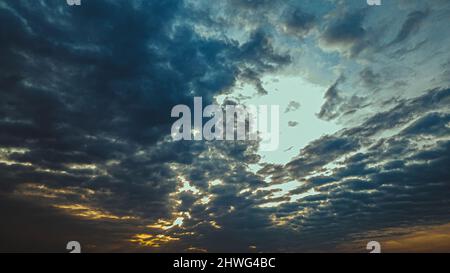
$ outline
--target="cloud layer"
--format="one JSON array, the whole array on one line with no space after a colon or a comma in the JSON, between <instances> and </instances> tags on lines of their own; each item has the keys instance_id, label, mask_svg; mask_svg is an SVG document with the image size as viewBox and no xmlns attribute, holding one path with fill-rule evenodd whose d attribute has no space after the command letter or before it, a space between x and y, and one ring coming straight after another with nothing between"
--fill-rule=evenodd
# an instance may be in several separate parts
<instances>
[{"instance_id":1,"label":"cloud layer","mask_svg":"<svg viewBox=\"0 0 450 273\"><path fill-rule=\"evenodd\" d=\"M4 227L0 235L0 251L65 251L65 242L75 240L82 242L84 251L175 251L179 252L266 251L365 251L364 242L374 238L389 244L393 229L407 239L426 227L441 227L450 223L450 157L450 95L448 69L450 47L448 31L442 24L450 13L450 7L446 1L431 1L427 4L388 4L378 10L362 5L328 1L322 6L313 1L222 1L214 5L209 1L83 1L82 6L72 7L59 0L33 1L6 0L0 3L0 186L0 215ZM254 96L272 98L287 96L283 90L272 90L265 79L267 75L281 78L294 75L319 86L323 93L322 107L316 110L316 117L339 125L341 129L318 138L301 148L287 164L266 163L259 152L257 142L173 142L170 138L170 110L177 104L191 105L193 96L202 96L205 104L213 103L219 95L232 95L245 84L256 90ZM293 118L308 105L307 97L303 102L292 99L283 112ZM301 127L302 123L292 118L288 127ZM450 251L450 244L439 249Z\"/></svg>"}]
</instances>

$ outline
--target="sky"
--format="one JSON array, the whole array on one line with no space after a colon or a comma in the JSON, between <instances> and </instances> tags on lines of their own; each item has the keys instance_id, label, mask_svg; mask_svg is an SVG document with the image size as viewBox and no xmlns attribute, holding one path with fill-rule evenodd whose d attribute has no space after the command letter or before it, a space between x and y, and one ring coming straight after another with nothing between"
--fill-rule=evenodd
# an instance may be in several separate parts
<instances>
[{"instance_id":1,"label":"sky","mask_svg":"<svg viewBox=\"0 0 450 273\"><path fill-rule=\"evenodd\" d=\"M450 2L446 0L383 0L381 6L370 6L363 0L228 0L220 1L198 0L81 0L81 6L69 6L65 0L0 0L0 252L66 252L67 241L80 241L83 252L366 252L367 241L379 241L384 252L450 252ZM280 147L275 151L263 151L257 141L175 141L171 140L172 107L180 104L193 105L193 97L202 97L204 104L280 105Z\"/></svg>"}]
</instances>

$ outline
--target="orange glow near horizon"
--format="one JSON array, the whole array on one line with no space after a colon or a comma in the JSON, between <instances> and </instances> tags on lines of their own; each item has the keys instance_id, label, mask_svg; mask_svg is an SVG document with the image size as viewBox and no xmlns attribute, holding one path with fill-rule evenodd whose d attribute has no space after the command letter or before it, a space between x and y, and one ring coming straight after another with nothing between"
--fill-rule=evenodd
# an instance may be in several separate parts
<instances>
[{"instance_id":1,"label":"orange glow near horizon","mask_svg":"<svg viewBox=\"0 0 450 273\"><path fill-rule=\"evenodd\" d=\"M166 235L161 234L157 235L147 234L137 234L133 236L133 237L130 241L130 242L140 244L138 245L149 247L157 248L161 247L161 245L167 244L173 241L177 241L181 238L177 238Z\"/></svg>"}]
</instances>

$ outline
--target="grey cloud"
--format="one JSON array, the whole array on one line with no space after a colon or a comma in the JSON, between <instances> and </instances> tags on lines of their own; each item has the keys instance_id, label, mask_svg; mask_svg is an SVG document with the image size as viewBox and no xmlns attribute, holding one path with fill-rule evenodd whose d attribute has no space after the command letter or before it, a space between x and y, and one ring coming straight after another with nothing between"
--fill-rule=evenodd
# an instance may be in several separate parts
<instances>
[{"instance_id":1,"label":"grey cloud","mask_svg":"<svg viewBox=\"0 0 450 273\"><path fill-rule=\"evenodd\" d=\"M359 74L361 79L365 86L369 87L370 88L377 88L380 84L382 80L382 78L381 74L375 72L370 68L364 68Z\"/></svg>"},{"instance_id":2,"label":"grey cloud","mask_svg":"<svg viewBox=\"0 0 450 273\"><path fill-rule=\"evenodd\" d=\"M271 27L261 24L251 30L248 40L239 43L221 35L203 36L194 26L201 18L180 1L142 1L139 8L128 1L86 1L80 9L67 9L63 1L10 1L4 1L11 9L0 8L0 76L0 208L1 217L5 220L0 238L2 250L59 251L69 237L77 237L88 245L87 251L184 251L192 246L215 251L249 251L249 245L256 245L256 251L332 251L337 245L372 229L448 221L449 144L445 141L435 141L421 148L420 142L448 135L448 120L449 90L444 88L430 90L420 97L395 101L393 109L375 114L357 126L343 129L335 134L323 136L305 146L297 157L286 165L264 164L258 173L249 171L249 165L260 163L257 142L172 142L167 138L170 131L170 108L176 104L191 104L193 95L203 96L205 105L216 95L231 88L239 79L254 84L261 94L266 94L260 77L292 63L290 52L277 52ZM364 26L365 12L359 11L326 21L323 41L329 46L347 47L355 55L366 47L370 38ZM154 232L148 226L161 219L169 220L185 212L184 225L158 233L182 239L157 250L126 243L134 234ZM318 116L326 120L335 119L362 106L365 101L357 96L345 97L340 88L343 79L339 79L326 91L325 102ZM314 28L315 15L297 11L279 21L297 34L304 35ZM78 204L117 218L131 216L136 218L126 220L90 219L54 207L54 205ZM254 9L264 11L277 4L273 1L235 1L228 2L256 16ZM260 190L268 185L281 184L293 180L306 182L282 197L274 197L280 190ZM412 16L398 36L404 41L417 29L417 17ZM379 79L376 72L368 69L359 75L366 84L375 85ZM182 178L200 193L178 192ZM391 129L406 127L396 135L379 139L374 136ZM289 202L293 194L302 194L314 188L317 194ZM225 27L219 18L206 18L216 27ZM285 202L277 207L263 208L259 205L281 201ZM30 225L40 233L26 234ZM210 183L219 179L218 186Z\"/></svg>"},{"instance_id":3,"label":"grey cloud","mask_svg":"<svg viewBox=\"0 0 450 273\"><path fill-rule=\"evenodd\" d=\"M427 90L424 95L406 101L402 101L388 111L375 114L359 126L354 127L347 130L347 134L352 135L358 135L366 137L372 136L377 133L386 130L400 127L401 126L412 120L422 113L436 109L440 109L447 106L449 102L450 89L439 89Z\"/></svg>"},{"instance_id":4,"label":"grey cloud","mask_svg":"<svg viewBox=\"0 0 450 273\"><path fill-rule=\"evenodd\" d=\"M141 226L172 215L170 194L175 191L179 182L169 164L179 164L188 178L192 179L194 186L205 189L209 180L221 177L225 183L240 185L236 190L261 184L259 177L249 174L243 166L233 169L229 167L245 160L252 163L259 159L252 153L248 153L249 144L216 146L228 158L225 166L219 157L212 161L195 161L208 146L199 143L169 142L165 138L170 132L170 109L178 103L191 104L193 95L202 96L205 104L211 103L213 96L233 85L242 71L253 71L253 77L246 77L256 81L264 72L276 70L280 66L289 63L289 56L277 53L263 32L254 33L248 42L238 46L236 42L201 38L187 25L175 24L176 14L184 8L178 1L144 1L139 9L127 1L88 1L78 9L68 9L64 1L47 3L7 1L8 9L0 8L0 20L3 26L0 33L3 60L0 66L1 77L0 110L3 118L0 122L0 148L7 150L21 149L25 152L9 152L0 156L11 163L0 163L1 175L0 192L6 195L18 194L21 187L28 183L49 188L57 192L76 187L99 193L86 198L81 193L69 196L63 194L54 200L28 200L35 202L47 202L48 206L75 202L117 215L131 215L141 219ZM198 164L200 169L188 168L189 164ZM192 201L185 198L183 209ZM211 169L208 175L201 174L205 169ZM93 164L95 169L84 168Z\"/></svg>"},{"instance_id":5,"label":"grey cloud","mask_svg":"<svg viewBox=\"0 0 450 273\"><path fill-rule=\"evenodd\" d=\"M349 136L347 137L337 135L335 136L325 136L312 142L300 151L300 155L286 165L291 175L297 179L301 179L305 176L309 175L314 172L319 171L327 164L352 151L357 150L360 146L359 141Z\"/></svg>"},{"instance_id":6,"label":"grey cloud","mask_svg":"<svg viewBox=\"0 0 450 273\"><path fill-rule=\"evenodd\" d=\"M435 136L448 135L450 132L450 126L449 128L450 120L450 115L445 113L441 113L433 112L421 117L412 124L407 128L402 131L403 134L408 135L431 135Z\"/></svg>"},{"instance_id":7,"label":"grey cloud","mask_svg":"<svg viewBox=\"0 0 450 273\"><path fill-rule=\"evenodd\" d=\"M418 31L424 20L429 16L430 12L429 10L424 10L426 11L416 11L409 13L406 20L403 24L401 28L396 37L389 45L392 45L400 43L404 41L413 34Z\"/></svg>"},{"instance_id":8,"label":"grey cloud","mask_svg":"<svg viewBox=\"0 0 450 273\"><path fill-rule=\"evenodd\" d=\"M301 106L299 102L294 101L290 101L292 102L289 102L288 106L286 107L285 112L286 113L298 110L300 107Z\"/></svg>"},{"instance_id":9,"label":"grey cloud","mask_svg":"<svg viewBox=\"0 0 450 273\"><path fill-rule=\"evenodd\" d=\"M317 115L319 118L327 120L331 120L335 118L340 114L336 112L338 107L344 99L339 95L339 92L338 87L339 83L345 80L345 78L340 77L328 88L324 95L325 101L320 111Z\"/></svg>"},{"instance_id":10,"label":"grey cloud","mask_svg":"<svg viewBox=\"0 0 450 273\"><path fill-rule=\"evenodd\" d=\"M327 25L321 37L322 40L326 46L335 47L344 47L348 48L350 56L356 56L369 45L368 40L370 38L363 24L367 13L367 9L360 9L362 10L348 11L341 14L335 15L335 19L331 19Z\"/></svg>"},{"instance_id":11,"label":"grey cloud","mask_svg":"<svg viewBox=\"0 0 450 273\"><path fill-rule=\"evenodd\" d=\"M327 42L331 44L336 43L351 43L365 36L365 31L362 25L364 18L365 12L361 11L358 11L350 14L348 14L341 19L337 20L330 25L324 33L324 37Z\"/></svg>"},{"instance_id":12,"label":"grey cloud","mask_svg":"<svg viewBox=\"0 0 450 273\"><path fill-rule=\"evenodd\" d=\"M316 23L316 17L312 14L307 13L298 8L295 8L292 10L288 8L288 10L284 16L287 17L284 27L286 32L292 35L296 35L297 36L302 37L308 34L315 25Z\"/></svg>"},{"instance_id":13,"label":"grey cloud","mask_svg":"<svg viewBox=\"0 0 450 273\"><path fill-rule=\"evenodd\" d=\"M354 95L347 97L342 96L340 93L339 85L346 81L345 77L341 76L329 87L325 93L324 97L325 101L321 108L319 113L317 113L317 117L321 119L329 121L337 118L341 116L354 113L357 109L369 106L363 103L366 103L364 98Z\"/></svg>"},{"instance_id":14,"label":"grey cloud","mask_svg":"<svg viewBox=\"0 0 450 273\"><path fill-rule=\"evenodd\" d=\"M289 55L276 52L271 43L267 34L260 30L253 33L248 41L240 47L240 50L235 57L238 60L242 59L245 60L240 76L245 80L254 84L261 95L267 94L267 92L264 88L260 79L263 74L268 72L272 72L281 67L290 63L291 59Z\"/></svg>"},{"instance_id":15,"label":"grey cloud","mask_svg":"<svg viewBox=\"0 0 450 273\"><path fill-rule=\"evenodd\" d=\"M299 123L295 121L289 121L288 124L289 127L296 127Z\"/></svg>"},{"instance_id":16,"label":"grey cloud","mask_svg":"<svg viewBox=\"0 0 450 273\"><path fill-rule=\"evenodd\" d=\"M425 223L443 224L448 222L448 198L443 197L448 194L448 185L450 174L444 166L449 163L448 150L450 146L448 141L439 141L426 147L415 144L424 136L433 137L448 136L448 114L441 112L425 112L432 109L436 111L446 109L448 90L444 89L431 90L423 96L403 101L395 109L377 115L391 115L380 120L377 131L392 128L388 120L404 124L408 121L415 120L408 127L392 137L384 138L379 141L366 138L373 133L370 124L376 121L370 119L361 127L361 131L344 130L333 136L329 136L312 143L302 151L298 157L285 166L291 171L291 176L297 179L313 174L312 178L306 179L306 184L290 194L304 193L313 187L319 194L303 198L296 203L282 204L277 217L285 216L287 211L300 211L304 209L309 212L307 216L299 216L288 223L313 241L297 238L306 245L304 249L331 249L334 245L345 244L345 240L355 240L369 231L392 227L411 226L419 226ZM330 175L320 174L326 164L342 157L346 159L331 169ZM363 146L369 147L363 152L353 153ZM345 136L355 138L352 142L345 141ZM322 239L323 245L317 244L313 238L317 240ZM428 209L436 206L440 208L432 211Z\"/></svg>"},{"instance_id":17,"label":"grey cloud","mask_svg":"<svg viewBox=\"0 0 450 273\"><path fill-rule=\"evenodd\" d=\"M277 1L265 0L229 0L232 5L238 7L240 7L248 9L252 9L264 7L271 4Z\"/></svg>"}]
</instances>

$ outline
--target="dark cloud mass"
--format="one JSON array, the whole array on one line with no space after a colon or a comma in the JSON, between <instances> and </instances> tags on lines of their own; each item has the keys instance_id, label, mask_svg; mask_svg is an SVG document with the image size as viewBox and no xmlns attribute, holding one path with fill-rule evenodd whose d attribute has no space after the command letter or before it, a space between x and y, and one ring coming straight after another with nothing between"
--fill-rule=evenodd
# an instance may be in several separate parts
<instances>
[{"instance_id":1,"label":"dark cloud mass","mask_svg":"<svg viewBox=\"0 0 450 273\"><path fill-rule=\"evenodd\" d=\"M307 13L299 9L295 9L292 11L293 10L288 10L287 14L284 16L286 16L285 31L294 35L300 36L301 37L309 33L309 31L316 25L314 24L316 19L314 15L312 14Z\"/></svg>"},{"instance_id":2,"label":"dark cloud mass","mask_svg":"<svg viewBox=\"0 0 450 273\"><path fill-rule=\"evenodd\" d=\"M349 51L349 55L353 56L357 55L370 44L369 40L370 34L366 29L364 23L367 13L367 9L360 9L362 10L350 11L346 11L339 15L329 21L324 30L321 38L324 44L329 47L342 47Z\"/></svg>"},{"instance_id":3,"label":"dark cloud mass","mask_svg":"<svg viewBox=\"0 0 450 273\"><path fill-rule=\"evenodd\" d=\"M352 43L364 37L366 31L365 30L362 24L364 20L365 16L365 10L360 10L360 11L344 14L344 16L336 20L329 25L324 33L324 38L326 42L330 44L339 43Z\"/></svg>"},{"instance_id":4,"label":"dark cloud mass","mask_svg":"<svg viewBox=\"0 0 450 273\"><path fill-rule=\"evenodd\" d=\"M69 7L64 0L25 1L0 0L0 215L1 219L0 252L64 252L67 241L79 240L86 252L217 252L230 251L251 252L340 251L365 251L365 247L351 244L378 236L383 240L383 230L396 228L416 231L425 226L446 225L450 220L450 128L448 76L442 76L449 58L441 58L437 75L412 91L395 99L381 88L390 74L369 61L363 49L383 44L404 46L413 35L420 36L426 20L434 18L433 8L405 10L403 20L390 40L371 43L376 36L368 25L369 9L335 7L331 10L311 4L311 9L297 2L234 0L213 4L209 1L113 1L107 0L83 1L80 7ZM351 124L344 124L335 132L325 132L302 146L297 155L285 164L264 161L257 141L171 141L171 108L178 104L192 105L193 97L202 96L204 105L214 103L220 94L230 94L245 83L255 88L257 97L273 101L291 95L269 88L265 76L275 75L282 80L285 75L305 76L298 71L321 65L333 67L334 84L313 75L325 92L314 117L322 122L338 122L343 117L353 117ZM289 97L280 115L291 115L285 123L292 131L308 123L299 116L315 104ZM308 56L307 47L326 59L299 60L299 56ZM371 94L354 91L360 82ZM339 56L346 60L340 64L333 63ZM348 59L357 60L345 70Z\"/></svg>"}]
</instances>

